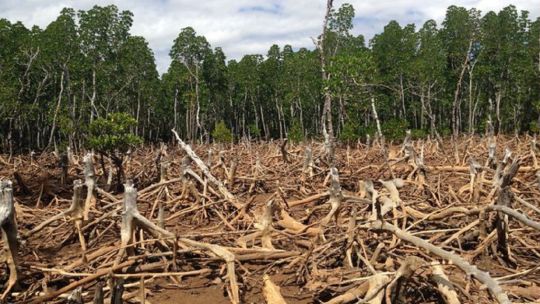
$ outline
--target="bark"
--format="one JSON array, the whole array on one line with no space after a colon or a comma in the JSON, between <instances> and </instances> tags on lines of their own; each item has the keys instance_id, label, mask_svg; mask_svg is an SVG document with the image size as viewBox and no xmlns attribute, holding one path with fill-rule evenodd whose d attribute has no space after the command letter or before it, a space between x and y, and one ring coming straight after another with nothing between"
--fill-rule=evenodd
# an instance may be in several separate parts
<instances>
[{"instance_id":1,"label":"bark","mask_svg":"<svg viewBox=\"0 0 540 304\"><path fill-rule=\"evenodd\" d=\"M94 112L96 108L95 103L97 91L96 82L96 68L95 65L92 71L92 95L90 101L91 108L90 111L90 123L92 123L94 119L94 116L98 113Z\"/></svg>"},{"instance_id":2,"label":"bark","mask_svg":"<svg viewBox=\"0 0 540 304\"><path fill-rule=\"evenodd\" d=\"M235 196L229 192L222 182L215 178L211 173L209 169L199 157L195 153L190 146L184 143L180 138L178 134L175 130L171 130L175 136L181 147L188 155L197 165L212 184L216 185L221 193L224 197L228 201L234 206L238 209L240 209L241 205Z\"/></svg>"},{"instance_id":3,"label":"bark","mask_svg":"<svg viewBox=\"0 0 540 304\"><path fill-rule=\"evenodd\" d=\"M137 191L129 180L124 186L125 190L123 203L124 207L122 215L121 232L121 241L120 248L115 261L113 267L119 265L128 247L132 243L134 232L136 227L139 227L157 238L163 237L169 239L174 239L175 235L153 223L140 214L137 207Z\"/></svg>"},{"instance_id":4,"label":"bark","mask_svg":"<svg viewBox=\"0 0 540 304\"><path fill-rule=\"evenodd\" d=\"M441 265L434 263L432 265L432 274L430 277L432 281L434 281L437 286L437 288L443 299L446 304L460 304L457 294L453 287L452 283L446 275Z\"/></svg>"},{"instance_id":5,"label":"bark","mask_svg":"<svg viewBox=\"0 0 540 304\"><path fill-rule=\"evenodd\" d=\"M332 99L330 90L327 86L331 75L327 71L327 59L325 56L325 42L327 29L329 20L332 12L333 0L327 0L327 7L325 16L323 24L322 32L318 41L317 46L319 53L321 67L321 71L323 83L324 88L323 89L324 99L323 114L321 118L321 125L326 131L329 135L332 143L334 139L333 125L332 120L332 110L331 112L332 104Z\"/></svg>"},{"instance_id":6,"label":"bark","mask_svg":"<svg viewBox=\"0 0 540 304\"><path fill-rule=\"evenodd\" d=\"M462 65L461 69L456 86L454 94L454 98L452 106L452 124L453 134L454 138L457 138L460 128L460 116L459 118L460 110L460 95L464 74L467 68L469 60L469 56L472 46L473 41L471 40L469 44L468 48L465 54L465 59Z\"/></svg>"},{"instance_id":7,"label":"bark","mask_svg":"<svg viewBox=\"0 0 540 304\"><path fill-rule=\"evenodd\" d=\"M177 115L178 95L178 87L175 87L174 102L174 116L173 125L173 129L176 129L178 127L177 122Z\"/></svg>"},{"instance_id":8,"label":"bark","mask_svg":"<svg viewBox=\"0 0 540 304\"><path fill-rule=\"evenodd\" d=\"M5 260L8 265L9 272L9 276L8 280L4 286L4 291L1 296L1 301L4 301L14 287L18 284L19 276L17 251L18 253L17 227L15 213L12 185L11 181L2 181L0 184L0 225L4 246L3 251L4 249Z\"/></svg>"},{"instance_id":9,"label":"bark","mask_svg":"<svg viewBox=\"0 0 540 304\"><path fill-rule=\"evenodd\" d=\"M263 287L263 294L267 304L285 304L287 303L283 297L280 292L280 287L276 285L271 281L270 277L266 274L263 277L264 286Z\"/></svg>"},{"instance_id":10,"label":"bark","mask_svg":"<svg viewBox=\"0 0 540 304\"><path fill-rule=\"evenodd\" d=\"M53 117L53 120L50 134L47 146L49 148L53 140L54 134L56 128L56 124L57 118L61 105L62 98L64 89L64 82L65 66L61 73L60 86L60 93L59 91L58 99Z\"/></svg>"},{"instance_id":11,"label":"bark","mask_svg":"<svg viewBox=\"0 0 540 304\"><path fill-rule=\"evenodd\" d=\"M372 228L385 230L390 232L399 238L403 240L411 243L418 247L422 248L440 257L452 262L456 266L462 270L468 275L474 276L479 281L484 284L499 304L511 304L509 298L499 285L499 283L495 280L486 272L479 270L477 267L470 264L466 260L459 256L434 245L424 240L396 227L396 226L381 221L377 221L371 224Z\"/></svg>"},{"instance_id":12,"label":"bark","mask_svg":"<svg viewBox=\"0 0 540 304\"><path fill-rule=\"evenodd\" d=\"M383 136L379 118L377 112L375 105L375 101L373 96L371 99L371 106L373 115L376 122L377 130L377 134L380 140Z\"/></svg>"}]
</instances>

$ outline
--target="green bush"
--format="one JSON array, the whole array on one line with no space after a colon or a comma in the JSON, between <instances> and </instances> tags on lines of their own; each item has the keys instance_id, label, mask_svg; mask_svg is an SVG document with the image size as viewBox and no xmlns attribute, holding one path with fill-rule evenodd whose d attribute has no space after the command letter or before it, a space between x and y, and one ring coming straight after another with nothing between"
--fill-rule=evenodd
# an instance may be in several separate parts
<instances>
[{"instance_id":1,"label":"green bush","mask_svg":"<svg viewBox=\"0 0 540 304\"><path fill-rule=\"evenodd\" d=\"M529 124L529 130L531 133L535 133L535 134L540 132L540 128L537 121L531 121Z\"/></svg>"},{"instance_id":2,"label":"green bush","mask_svg":"<svg viewBox=\"0 0 540 304\"><path fill-rule=\"evenodd\" d=\"M354 123L351 121L347 121L343 127L340 134L339 139L344 142L348 144L349 144L355 141L359 138L358 126Z\"/></svg>"},{"instance_id":3,"label":"green bush","mask_svg":"<svg viewBox=\"0 0 540 304\"><path fill-rule=\"evenodd\" d=\"M411 138L414 139L423 139L427 137L429 133L426 130L422 129L412 129L411 132Z\"/></svg>"},{"instance_id":4,"label":"green bush","mask_svg":"<svg viewBox=\"0 0 540 304\"><path fill-rule=\"evenodd\" d=\"M224 121L222 120L216 124L214 129L212 132L212 136L214 140L215 141L221 143L229 143L233 141L233 136L231 130L226 126Z\"/></svg>"},{"instance_id":5,"label":"green bush","mask_svg":"<svg viewBox=\"0 0 540 304\"><path fill-rule=\"evenodd\" d=\"M301 126L299 121L297 120L295 120L289 130L288 137L289 141L293 142L294 143L298 143L302 141L303 141L304 137L302 126Z\"/></svg>"},{"instance_id":6,"label":"green bush","mask_svg":"<svg viewBox=\"0 0 540 304\"><path fill-rule=\"evenodd\" d=\"M93 121L89 126L89 137L87 142L89 147L96 150L102 156L108 156L116 167L116 187L117 191L121 191L124 174L123 165L122 165L125 154L130 148L142 143L143 141L141 138L131 133L130 129L138 123L129 113L111 113L105 118L99 118Z\"/></svg>"},{"instance_id":7,"label":"green bush","mask_svg":"<svg viewBox=\"0 0 540 304\"><path fill-rule=\"evenodd\" d=\"M387 140L394 140L403 139L408 126L408 124L406 120L394 119L390 119L382 124L381 128L383 134Z\"/></svg>"},{"instance_id":8,"label":"green bush","mask_svg":"<svg viewBox=\"0 0 540 304\"><path fill-rule=\"evenodd\" d=\"M259 129L255 123L253 123L249 125L248 128L249 131L251 136L255 138L259 138L261 134L261 130Z\"/></svg>"},{"instance_id":9,"label":"green bush","mask_svg":"<svg viewBox=\"0 0 540 304\"><path fill-rule=\"evenodd\" d=\"M111 113L105 118L99 118L93 121L89 126L89 131L88 146L103 154L109 155L113 153L125 153L129 148L142 143L142 139L130 132L130 128L135 126L137 122L129 113Z\"/></svg>"}]
</instances>

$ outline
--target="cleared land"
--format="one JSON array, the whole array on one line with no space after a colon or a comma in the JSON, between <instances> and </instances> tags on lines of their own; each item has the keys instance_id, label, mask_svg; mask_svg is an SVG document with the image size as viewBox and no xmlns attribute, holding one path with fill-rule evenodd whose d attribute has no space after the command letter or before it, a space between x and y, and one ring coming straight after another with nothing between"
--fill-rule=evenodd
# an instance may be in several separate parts
<instances>
[{"instance_id":1,"label":"cleared land","mask_svg":"<svg viewBox=\"0 0 540 304\"><path fill-rule=\"evenodd\" d=\"M2 219L4 257L0 285L9 302L65 302L69 296L72 303L100 303L100 293L105 303L122 298L133 303L348 303L362 299L370 303L490 303L528 302L540 300L540 195L536 141L529 137L467 138L458 141L410 140L382 148L379 144L336 147L334 165L329 164L324 144L241 143L232 146L202 145L137 149L126 162L126 174L134 183L125 185L125 193L114 193L103 168L109 170L109 162L75 153L68 156L68 166L53 154L0 157L0 178L14 182L2 184L0 211ZM10 210L11 194L14 215Z\"/></svg>"}]
</instances>

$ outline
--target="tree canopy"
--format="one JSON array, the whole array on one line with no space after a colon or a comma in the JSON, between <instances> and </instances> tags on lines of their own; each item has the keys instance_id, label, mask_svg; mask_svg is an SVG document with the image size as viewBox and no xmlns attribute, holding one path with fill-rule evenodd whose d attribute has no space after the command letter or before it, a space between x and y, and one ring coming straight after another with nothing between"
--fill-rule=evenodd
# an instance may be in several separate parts
<instances>
[{"instance_id":1,"label":"tree canopy","mask_svg":"<svg viewBox=\"0 0 540 304\"><path fill-rule=\"evenodd\" d=\"M135 119L130 131L147 142L170 141L172 128L189 141L214 141L215 127L229 131L233 139L281 139L301 136L318 137L322 129L325 93L330 91L332 103L329 115L335 120L331 131L347 142L375 132L371 103L373 99L386 134L399 137L404 128L414 129L416 134L454 134L483 132L489 120L498 132L538 132L540 125L540 19L530 20L528 13L510 5L497 12L486 12L454 6L448 8L443 22L439 25L433 20L426 20L422 26L404 25L392 20L369 41L352 33L355 10L349 3L330 11L322 53L326 58L327 78L322 79L318 48L296 48L290 45L270 45L267 54L247 54L237 60L228 60L222 49L211 44L192 27L181 28L170 49L171 64L163 76L158 73L153 52L145 38L129 34L135 16L112 5L94 7L83 12L64 7L55 20L43 29L36 26L28 28L21 23L0 18L0 150L11 153L64 145L78 147L86 144L92 131L88 126L117 112L127 113Z\"/></svg>"}]
</instances>

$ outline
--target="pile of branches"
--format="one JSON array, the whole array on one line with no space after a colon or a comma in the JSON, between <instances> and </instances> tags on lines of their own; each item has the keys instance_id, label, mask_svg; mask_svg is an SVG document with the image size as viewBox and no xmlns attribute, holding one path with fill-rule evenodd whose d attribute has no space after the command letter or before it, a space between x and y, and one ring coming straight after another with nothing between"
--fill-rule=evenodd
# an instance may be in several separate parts
<instances>
[{"instance_id":1,"label":"pile of branches","mask_svg":"<svg viewBox=\"0 0 540 304\"><path fill-rule=\"evenodd\" d=\"M231 304L264 300L268 303L429 303L494 303L540 301L540 247L540 190L536 139L531 137L468 137L444 141L438 139L412 140L409 134L399 145L382 141L331 148L322 143L291 144L286 141L265 143L242 142L235 145L188 145L175 134L177 141L170 147L142 147L130 154L125 163L127 177L122 193L115 193L111 185L113 164L90 153L50 153L0 157L0 216L3 249L2 301L28 303L148 303L165 288L187 289L194 284L205 286L220 285Z\"/></svg>"}]
</instances>

